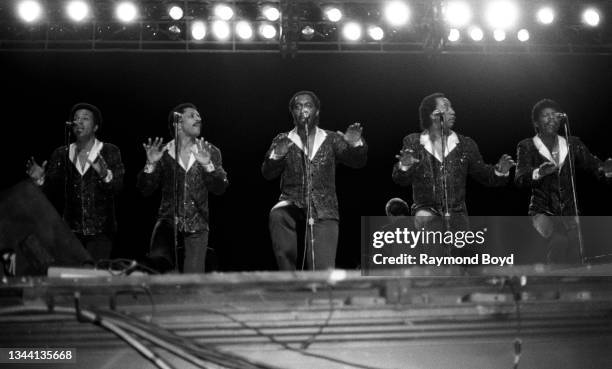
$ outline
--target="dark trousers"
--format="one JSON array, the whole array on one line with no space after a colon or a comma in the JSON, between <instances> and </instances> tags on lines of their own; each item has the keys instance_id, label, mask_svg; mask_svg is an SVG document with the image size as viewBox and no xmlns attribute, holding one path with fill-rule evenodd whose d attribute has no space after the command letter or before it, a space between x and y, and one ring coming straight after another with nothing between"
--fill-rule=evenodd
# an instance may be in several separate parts
<instances>
[{"instance_id":1,"label":"dark trousers","mask_svg":"<svg viewBox=\"0 0 612 369\"><path fill-rule=\"evenodd\" d=\"M280 270L296 270L296 264L299 260L300 269L303 261L305 237L306 238L306 265L305 270L313 270L313 254L310 239L310 228L307 236L305 236L306 224L306 217L305 210L292 205L272 209L269 216L269 227L272 243L278 266ZM314 270L323 270L334 267L338 240L338 220L317 220L314 224Z\"/></svg>"},{"instance_id":2,"label":"dark trousers","mask_svg":"<svg viewBox=\"0 0 612 369\"><path fill-rule=\"evenodd\" d=\"M548 240L547 247L547 262L559 264L576 264L581 262L580 257L578 231L578 226L574 217L568 216L551 216L539 213L532 216L532 223L537 232L543 237Z\"/></svg>"},{"instance_id":3,"label":"dark trousers","mask_svg":"<svg viewBox=\"0 0 612 369\"><path fill-rule=\"evenodd\" d=\"M108 235L103 233L92 235L86 235L75 233L76 236L91 256L94 262L102 260L106 260L110 259L113 244L114 236Z\"/></svg>"},{"instance_id":4,"label":"dark trousers","mask_svg":"<svg viewBox=\"0 0 612 369\"><path fill-rule=\"evenodd\" d=\"M151 248L149 253L145 262L148 266L160 272L166 272L174 269L184 273L205 273L205 262L209 233L207 230L195 232L179 232L177 237L178 245L177 253L178 265L175 269L174 233L172 225L162 221L158 221L154 228L151 241Z\"/></svg>"}]
</instances>

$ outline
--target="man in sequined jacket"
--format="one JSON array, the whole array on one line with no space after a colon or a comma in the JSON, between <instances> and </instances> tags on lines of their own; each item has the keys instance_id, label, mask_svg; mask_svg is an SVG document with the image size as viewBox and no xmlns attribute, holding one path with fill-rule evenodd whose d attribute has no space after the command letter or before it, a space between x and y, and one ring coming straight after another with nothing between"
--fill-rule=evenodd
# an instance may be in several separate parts
<instances>
[{"instance_id":1,"label":"man in sequined jacket","mask_svg":"<svg viewBox=\"0 0 612 369\"><path fill-rule=\"evenodd\" d=\"M280 177L281 194L279 201L271 210L269 216L269 226L273 247L278 265L280 270L295 270L298 259L307 264L307 270L334 268L337 247L339 214L335 186L335 173L337 164L342 163L350 167L359 168L366 164L367 156L367 146L361 136L362 129L359 123L351 124L345 133L327 131L318 127L320 103L316 95L309 91L300 91L291 98L289 105L295 128L289 132L280 134L275 137L270 148L266 153L262 167L262 175L269 180ZM298 249L305 241L307 245L304 249L305 259L298 255ZM306 200L310 191L310 201ZM314 247L311 238L314 234Z\"/></svg>"},{"instance_id":2,"label":"man in sequined jacket","mask_svg":"<svg viewBox=\"0 0 612 369\"><path fill-rule=\"evenodd\" d=\"M532 189L528 214L532 217L533 226L541 236L548 240L546 260L552 263L580 263L577 229L577 224L571 216L577 214L574 202L569 161L570 155L576 168L584 170L601 179L605 178L609 181L612 176L612 158L603 162L591 153L586 146L578 137L569 136L569 146L566 138L558 134L559 129L564 118L558 103L549 99L542 99L536 103L532 109L532 122L536 132L535 136L521 141L517 148L517 166L515 182L518 187Z\"/></svg>"},{"instance_id":3,"label":"man in sequined jacket","mask_svg":"<svg viewBox=\"0 0 612 369\"><path fill-rule=\"evenodd\" d=\"M69 123L76 141L67 146L59 147L53 152L49 161L39 166L32 157L28 164L28 174L37 184L42 185L45 193L52 199L61 199L58 203L63 204L63 218L71 229L89 252L94 260L109 259L117 229L115 210L115 197L123 187L124 168L119 149L114 145L100 141L95 136L102 123L102 115L97 107L86 103L80 103L73 106L70 112Z\"/></svg>"},{"instance_id":4,"label":"man in sequined jacket","mask_svg":"<svg viewBox=\"0 0 612 369\"><path fill-rule=\"evenodd\" d=\"M208 192L218 195L223 194L228 184L227 175L222 166L221 152L218 148L200 138L202 120L195 104L183 103L172 109L167 120L173 136L177 124L178 137L164 146L161 139L149 140L144 146L147 157L146 165L137 177L137 186L145 196L152 194L156 189L161 187L161 202L158 213L158 219L153 232L150 251L145 264L163 273L174 268L186 273L203 273L205 269L205 260L208 243L209 226ZM175 202L178 198L177 233L178 248L174 249L174 228ZM175 197L174 176L176 172L177 178L177 192ZM175 154L178 148L178 159Z\"/></svg>"},{"instance_id":5,"label":"man in sequined jacket","mask_svg":"<svg viewBox=\"0 0 612 369\"><path fill-rule=\"evenodd\" d=\"M412 186L413 192L412 214L416 217L416 226L419 230L435 217L443 215L448 211L449 215L459 215L457 219L465 218L467 211L465 198L466 190L466 180L468 175L486 186L503 186L508 182L509 172L514 163L509 155L503 155L495 167L484 162L477 145L471 138L459 134L451 130L455 122L455 113L449 100L442 93L434 93L424 98L419 107L420 120L422 132L410 134L403 139L403 147L393 168L392 177L395 183L404 186ZM442 136L447 137L444 147L444 155L442 155L443 147ZM443 183L446 182L446 190Z\"/></svg>"}]
</instances>

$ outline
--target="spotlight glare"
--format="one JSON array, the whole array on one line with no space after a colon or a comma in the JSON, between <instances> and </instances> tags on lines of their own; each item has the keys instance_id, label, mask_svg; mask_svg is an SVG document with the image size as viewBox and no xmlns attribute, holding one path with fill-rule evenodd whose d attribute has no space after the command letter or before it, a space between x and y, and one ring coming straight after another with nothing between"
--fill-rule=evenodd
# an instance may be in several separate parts
<instances>
[{"instance_id":1,"label":"spotlight glare","mask_svg":"<svg viewBox=\"0 0 612 369\"><path fill-rule=\"evenodd\" d=\"M221 19L221 20L228 21L234 16L234 12L232 8L227 5L223 4L218 4L220 5L215 6L214 11L215 16Z\"/></svg>"},{"instance_id":2,"label":"spotlight glare","mask_svg":"<svg viewBox=\"0 0 612 369\"><path fill-rule=\"evenodd\" d=\"M515 3L507 0L496 0L498 1L491 2L487 8L486 13L486 18L490 26L496 29L506 29L511 27L515 25L518 19L518 9Z\"/></svg>"},{"instance_id":3,"label":"spotlight glare","mask_svg":"<svg viewBox=\"0 0 612 369\"><path fill-rule=\"evenodd\" d=\"M362 34L362 30L360 25L354 22L349 22L344 25L342 32L343 32L343 36L350 41L356 41L360 39Z\"/></svg>"},{"instance_id":4,"label":"spotlight glare","mask_svg":"<svg viewBox=\"0 0 612 369\"><path fill-rule=\"evenodd\" d=\"M265 8L264 6L262 13L266 19L273 22L278 20L280 17L280 12L278 8L271 6L266 6Z\"/></svg>"},{"instance_id":5,"label":"spotlight glare","mask_svg":"<svg viewBox=\"0 0 612 369\"><path fill-rule=\"evenodd\" d=\"M481 29L477 27L473 27L470 31L469 33L472 40L476 41L480 41L483 39L484 35L482 29Z\"/></svg>"},{"instance_id":6,"label":"spotlight glare","mask_svg":"<svg viewBox=\"0 0 612 369\"><path fill-rule=\"evenodd\" d=\"M589 26L594 27L598 26L600 22L600 15L598 11L596 9L592 8L588 8L583 12L582 17L583 22Z\"/></svg>"},{"instance_id":7,"label":"spotlight glare","mask_svg":"<svg viewBox=\"0 0 612 369\"><path fill-rule=\"evenodd\" d=\"M173 5L169 10L169 16L174 20L180 20L183 16L184 14L183 9L179 6Z\"/></svg>"},{"instance_id":8,"label":"spotlight glare","mask_svg":"<svg viewBox=\"0 0 612 369\"><path fill-rule=\"evenodd\" d=\"M540 9L539 9L537 13L537 20L541 23L546 25L550 24L554 21L555 15L553 9L549 7L544 7Z\"/></svg>"},{"instance_id":9,"label":"spotlight glare","mask_svg":"<svg viewBox=\"0 0 612 369\"><path fill-rule=\"evenodd\" d=\"M506 37L506 34L504 30L499 29L495 29L493 33L494 39L499 42L504 41Z\"/></svg>"},{"instance_id":10,"label":"spotlight glare","mask_svg":"<svg viewBox=\"0 0 612 369\"><path fill-rule=\"evenodd\" d=\"M229 25L226 21L218 20L213 23L212 28L214 34L217 39L222 40L229 38L230 34L230 29Z\"/></svg>"},{"instance_id":11,"label":"spotlight glare","mask_svg":"<svg viewBox=\"0 0 612 369\"><path fill-rule=\"evenodd\" d=\"M78 0L74 0L69 2L66 7L67 15L73 20L77 22L83 21L87 17L89 13L89 8L87 4L83 1Z\"/></svg>"},{"instance_id":12,"label":"spotlight glare","mask_svg":"<svg viewBox=\"0 0 612 369\"><path fill-rule=\"evenodd\" d=\"M315 33L315 31L313 27L309 25L307 25L301 30L302 36L303 34L304 39L309 40L313 38Z\"/></svg>"},{"instance_id":13,"label":"spotlight glare","mask_svg":"<svg viewBox=\"0 0 612 369\"><path fill-rule=\"evenodd\" d=\"M253 31L251 25L246 21L241 21L236 24L236 32L239 38L246 40L251 39L253 35Z\"/></svg>"},{"instance_id":14,"label":"spotlight glare","mask_svg":"<svg viewBox=\"0 0 612 369\"><path fill-rule=\"evenodd\" d=\"M453 28L449 30L448 40L452 42L457 42L460 38L460 33L458 29Z\"/></svg>"},{"instance_id":15,"label":"spotlight glare","mask_svg":"<svg viewBox=\"0 0 612 369\"><path fill-rule=\"evenodd\" d=\"M407 23L410 17L410 10L404 2L400 1L394 1L387 4L384 10L384 13L387 20L392 26L401 26Z\"/></svg>"},{"instance_id":16,"label":"spotlight glare","mask_svg":"<svg viewBox=\"0 0 612 369\"><path fill-rule=\"evenodd\" d=\"M202 21L196 21L192 23L191 28L191 32L193 39L198 40L198 41L203 39L206 35L206 26L204 22Z\"/></svg>"},{"instance_id":17,"label":"spotlight glare","mask_svg":"<svg viewBox=\"0 0 612 369\"><path fill-rule=\"evenodd\" d=\"M337 22L341 20L342 18L342 12L337 8L333 7L326 10L325 9L325 14L328 20L332 22Z\"/></svg>"},{"instance_id":18,"label":"spotlight glare","mask_svg":"<svg viewBox=\"0 0 612 369\"><path fill-rule=\"evenodd\" d=\"M382 40L384 37L384 32L382 28L378 26L370 26L368 29L368 34L373 40L378 41Z\"/></svg>"},{"instance_id":19,"label":"spotlight glare","mask_svg":"<svg viewBox=\"0 0 612 369\"><path fill-rule=\"evenodd\" d=\"M525 29L522 29L518 31L517 36L518 40L522 42L525 42L529 40L530 36L529 32Z\"/></svg>"},{"instance_id":20,"label":"spotlight glare","mask_svg":"<svg viewBox=\"0 0 612 369\"><path fill-rule=\"evenodd\" d=\"M135 5L131 2L122 2L117 5L116 10L116 15L118 19L122 22L127 23L132 21L136 18L137 14L137 9Z\"/></svg>"},{"instance_id":21,"label":"spotlight glare","mask_svg":"<svg viewBox=\"0 0 612 369\"><path fill-rule=\"evenodd\" d=\"M444 15L445 19L451 27L461 27L466 25L470 21L472 16L470 8L468 4L462 1L452 1L447 3L446 7L444 9Z\"/></svg>"},{"instance_id":22,"label":"spotlight glare","mask_svg":"<svg viewBox=\"0 0 612 369\"><path fill-rule=\"evenodd\" d=\"M260 28L260 34L266 39L272 39L276 37L277 31L275 27L273 25L269 24L263 24Z\"/></svg>"},{"instance_id":23,"label":"spotlight glare","mask_svg":"<svg viewBox=\"0 0 612 369\"><path fill-rule=\"evenodd\" d=\"M18 5L17 9L18 13L22 20L29 23L33 22L37 20L41 17L42 13L42 8L39 2L31 0L27 0L25 1L21 1Z\"/></svg>"}]
</instances>

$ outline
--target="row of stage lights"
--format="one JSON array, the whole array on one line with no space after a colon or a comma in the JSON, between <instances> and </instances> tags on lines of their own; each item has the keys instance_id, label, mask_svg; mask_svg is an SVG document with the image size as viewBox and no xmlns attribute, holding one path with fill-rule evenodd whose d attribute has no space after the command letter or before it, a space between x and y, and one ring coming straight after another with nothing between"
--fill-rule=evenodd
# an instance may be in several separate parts
<instances>
[{"instance_id":1,"label":"row of stage lights","mask_svg":"<svg viewBox=\"0 0 612 369\"><path fill-rule=\"evenodd\" d=\"M461 29L466 28L466 32L473 41L480 41L484 39L484 30L478 26L470 24L474 15L467 1L445 1L442 9L444 20L450 28L447 37L450 42L458 42L461 38ZM493 38L497 41L506 40L507 32L515 26L519 18L519 8L515 2L507 0L491 0L486 4L484 16L493 32ZM229 21L235 19L235 10L230 6L220 2L213 9L214 19L210 25L213 35L220 40L228 39L232 33ZM386 3L382 13L390 26L398 28L410 23L411 13L410 7L403 1L394 0ZM277 37L277 27L273 24L281 18L281 12L276 5L268 4L261 7L261 14L267 22L261 23L258 28L259 36L269 40ZM38 0L22 0L17 2L17 15L27 23L35 23L43 18L43 7ZM65 13L73 22L85 22L93 17L88 0L67 0L65 4ZM137 4L131 1L116 2L114 16L121 22L126 24L137 21L139 17L139 10ZM347 21L341 26L341 33L348 41L357 41L363 38L364 28L359 22ZM536 11L535 17L538 22L544 25L549 25L555 22L557 15L554 8L545 5ZM602 17L599 10L592 7L583 9L581 20L586 26L595 27L599 25ZM245 20L235 21L235 33L240 39L247 40L253 38L255 32L251 23ZM207 23L201 20L194 19L190 22L192 39L203 40L208 32ZM327 21L338 24L344 17L342 10L335 6L324 7L323 14ZM385 31L379 25L368 25L366 29L368 37L376 42L384 39ZM168 16L173 20L178 21L184 18L184 9L178 3L167 5ZM309 24L300 29L304 39L311 39L316 31ZM516 34L518 41L528 41L530 37L528 29L520 29ZM180 28L172 26L169 31L180 33Z\"/></svg>"}]
</instances>

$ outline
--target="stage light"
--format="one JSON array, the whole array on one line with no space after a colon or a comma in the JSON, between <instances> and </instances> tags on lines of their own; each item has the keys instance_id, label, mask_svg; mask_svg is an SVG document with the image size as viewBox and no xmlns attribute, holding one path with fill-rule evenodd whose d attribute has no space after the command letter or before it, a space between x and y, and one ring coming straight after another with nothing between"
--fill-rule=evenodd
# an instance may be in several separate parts
<instances>
[{"instance_id":1,"label":"stage light","mask_svg":"<svg viewBox=\"0 0 612 369\"><path fill-rule=\"evenodd\" d=\"M454 42L458 41L460 38L460 33L458 29L452 28L454 29L450 29L449 33L448 38L449 41Z\"/></svg>"},{"instance_id":2,"label":"stage light","mask_svg":"<svg viewBox=\"0 0 612 369\"><path fill-rule=\"evenodd\" d=\"M303 27L301 31L302 36L307 40L311 40L314 37L315 31L313 27L309 25Z\"/></svg>"},{"instance_id":3,"label":"stage light","mask_svg":"<svg viewBox=\"0 0 612 369\"><path fill-rule=\"evenodd\" d=\"M179 35L181 33L181 29L178 25L174 24L168 28L168 31L176 35Z\"/></svg>"},{"instance_id":4,"label":"stage light","mask_svg":"<svg viewBox=\"0 0 612 369\"><path fill-rule=\"evenodd\" d=\"M462 1L451 1L446 4L444 11L444 17L448 24L452 27L460 27L464 26L470 22L472 16L470 8L468 4Z\"/></svg>"},{"instance_id":5,"label":"stage light","mask_svg":"<svg viewBox=\"0 0 612 369\"><path fill-rule=\"evenodd\" d=\"M372 26L368 27L368 34L370 38L376 41L381 41L384 37L384 32L382 28L378 26Z\"/></svg>"},{"instance_id":6,"label":"stage light","mask_svg":"<svg viewBox=\"0 0 612 369\"><path fill-rule=\"evenodd\" d=\"M230 34L230 29L229 25L226 21L218 20L214 22L213 21L212 29L213 33L217 39L222 40L229 38Z\"/></svg>"},{"instance_id":7,"label":"stage light","mask_svg":"<svg viewBox=\"0 0 612 369\"><path fill-rule=\"evenodd\" d=\"M132 21L136 18L137 14L137 9L135 5L131 2L122 2L117 5L115 13L117 18L122 22L127 23Z\"/></svg>"},{"instance_id":8,"label":"stage light","mask_svg":"<svg viewBox=\"0 0 612 369\"><path fill-rule=\"evenodd\" d=\"M27 1L22 1L18 4L17 9L18 14L22 20L28 23L34 22L40 18L42 14L42 8L39 2L31 0L25 0Z\"/></svg>"},{"instance_id":9,"label":"stage light","mask_svg":"<svg viewBox=\"0 0 612 369\"><path fill-rule=\"evenodd\" d=\"M193 38L193 39L198 40L198 41L203 39L206 35L206 26L204 22L202 21L196 21L192 23L191 28L191 34Z\"/></svg>"},{"instance_id":10,"label":"stage light","mask_svg":"<svg viewBox=\"0 0 612 369\"><path fill-rule=\"evenodd\" d=\"M536 15L539 22L546 25L550 24L554 21L555 15L555 14L552 8L548 7L544 7L539 9Z\"/></svg>"},{"instance_id":11,"label":"stage light","mask_svg":"<svg viewBox=\"0 0 612 369\"><path fill-rule=\"evenodd\" d=\"M476 41L480 41L483 39L484 35L482 29L481 29L478 27L472 27L469 33L472 40Z\"/></svg>"},{"instance_id":12,"label":"stage light","mask_svg":"<svg viewBox=\"0 0 612 369\"><path fill-rule=\"evenodd\" d=\"M384 10L384 14L388 22L393 26L401 26L407 23L410 17L410 10L407 5L403 2L399 1L394 1L387 4Z\"/></svg>"},{"instance_id":13,"label":"stage light","mask_svg":"<svg viewBox=\"0 0 612 369\"><path fill-rule=\"evenodd\" d=\"M251 25L246 21L239 21L236 25L236 32L239 38L246 40L251 39L253 35L253 31Z\"/></svg>"},{"instance_id":14,"label":"stage light","mask_svg":"<svg viewBox=\"0 0 612 369\"><path fill-rule=\"evenodd\" d=\"M518 9L515 3L510 1L502 0L496 0L498 1L491 2L487 8L486 13L486 18L490 26L495 29L506 29L511 27L515 25L518 19Z\"/></svg>"},{"instance_id":15,"label":"stage light","mask_svg":"<svg viewBox=\"0 0 612 369\"><path fill-rule=\"evenodd\" d=\"M585 24L589 26L594 27L598 26L600 22L600 15L598 11L593 8L589 8L584 11L582 15L582 19Z\"/></svg>"},{"instance_id":16,"label":"stage light","mask_svg":"<svg viewBox=\"0 0 612 369\"><path fill-rule=\"evenodd\" d=\"M325 15L328 20L332 22L339 22L342 18L342 13L339 8L331 7L325 10Z\"/></svg>"},{"instance_id":17,"label":"stage light","mask_svg":"<svg viewBox=\"0 0 612 369\"><path fill-rule=\"evenodd\" d=\"M68 2L66 7L66 11L69 17L73 20L77 22L83 21L87 17L89 13L89 8L88 4L83 1L76 0Z\"/></svg>"},{"instance_id":18,"label":"stage light","mask_svg":"<svg viewBox=\"0 0 612 369\"><path fill-rule=\"evenodd\" d=\"M221 19L221 20L228 21L234 16L234 12L230 6L224 4L220 4L216 6L215 5L214 12L215 16Z\"/></svg>"},{"instance_id":19,"label":"stage light","mask_svg":"<svg viewBox=\"0 0 612 369\"><path fill-rule=\"evenodd\" d=\"M344 37L350 41L356 41L360 39L362 35L362 29L360 25L354 22L349 22L344 25L342 32Z\"/></svg>"},{"instance_id":20,"label":"stage light","mask_svg":"<svg viewBox=\"0 0 612 369\"><path fill-rule=\"evenodd\" d=\"M183 17L184 13L183 9L180 6L174 5L170 7L170 8L168 11L169 16L174 20L179 20Z\"/></svg>"},{"instance_id":21,"label":"stage light","mask_svg":"<svg viewBox=\"0 0 612 369\"><path fill-rule=\"evenodd\" d=\"M522 29L518 31L517 36L518 40L522 42L525 42L529 40L530 36L529 32L525 29Z\"/></svg>"},{"instance_id":22,"label":"stage light","mask_svg":"<svg viewBox=\"0 0 612 369\"><path fill-rule=\"evenodd\" d=\"M262 13L266 19L273 22L278 20L280 17L280 12L278 8L273 6L265 6L262 11Z\"/></svg>"},{"instance_id":23,"label":"stage light","mask_svg":"<svg viewBox=\"0 0 612 369\"><path fill-rule=\"evenodd\" d=\"M500 29L496 29L495 31L494 29L493 35L494 39L499 42L504 41L506 37L506 33L505 31Z\"/></svg>"},{"instance_id":24,"label":"stage light","mask_svg":"<svg viewBox=\"0 0 612 369\"><path fill-rule=\"evenodd\" d=\"M270 24L264 24L260 26L260 34L266 39L272 39L276 36L277 32L276 27Z\"/></svg>"}]
</instances>

